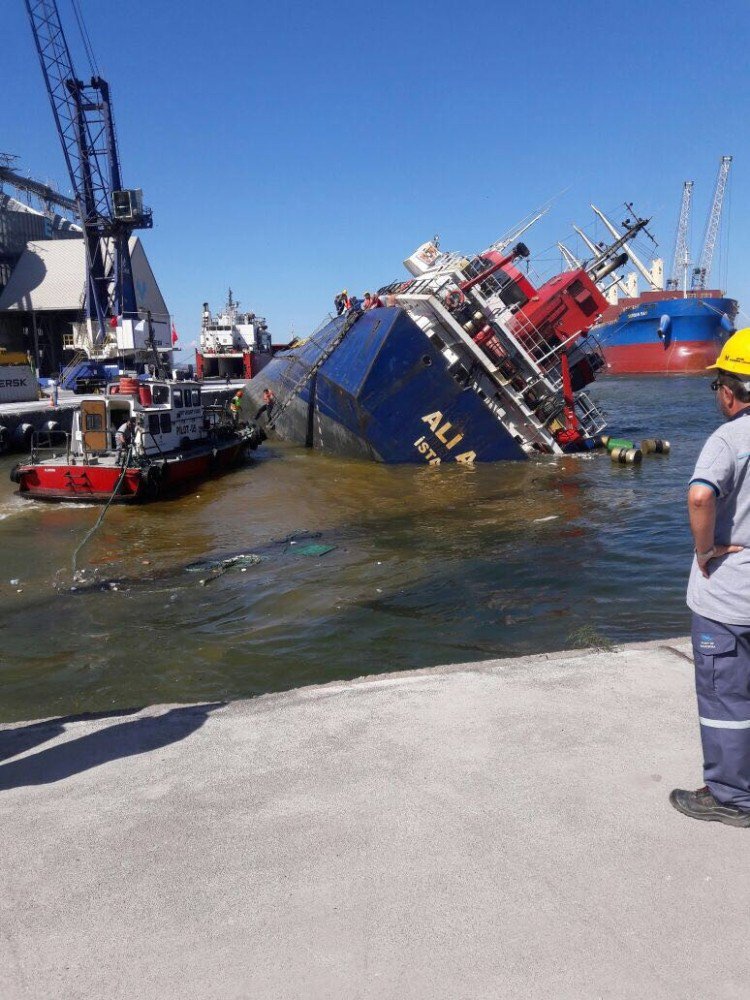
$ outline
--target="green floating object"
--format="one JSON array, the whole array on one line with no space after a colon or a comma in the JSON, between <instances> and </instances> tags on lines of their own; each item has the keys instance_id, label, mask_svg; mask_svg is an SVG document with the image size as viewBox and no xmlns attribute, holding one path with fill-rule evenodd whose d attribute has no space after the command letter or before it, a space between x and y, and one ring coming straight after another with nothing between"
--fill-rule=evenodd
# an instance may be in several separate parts
<instances>
[{"instance_id":1,"label":"green floating object","mask_svg":"<svg viewBox=\"0 0 750 1000\"><path fill-rule=\"evenodd\" d=\"M633 449L635 446L634 442L630 440L610 437L606 443L607 450L611 452L614 448Z\"/></svg>"},{"instance_id":2,"label":"green floating object","mask_svg":"<svg viewBox=\"0 0 750 1000\"><path fill-rule=\"evenodd\" d=\"M316 543L304 545L297 547L295 544L294 551L299 555L311 557L324 555L334 550L335 546Z\"/></svg>"}]
</instances>

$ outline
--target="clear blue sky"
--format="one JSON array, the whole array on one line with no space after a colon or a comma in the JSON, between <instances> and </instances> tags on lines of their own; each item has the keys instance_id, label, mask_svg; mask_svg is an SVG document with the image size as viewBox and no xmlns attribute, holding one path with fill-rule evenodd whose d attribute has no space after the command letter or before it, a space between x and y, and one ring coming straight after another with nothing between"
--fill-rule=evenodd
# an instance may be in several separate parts
<instances>
[{"instance_id":1,"label":"clear blue sky","mask_svg":"<svg viewBox=\"0 0 750 1000\"><path fill-rule=\"evenodd\" d=\"M694 245L699 244L720 154L733 154L727 288L750 314L750 249L745 238L750 223L747 59L750 17L747 1L593 3L580 1L466 4L383 0L379 4L263 2L232 0L80 0L102 72L111 83L126 185L143 187L156 227L141 236L186 348L198 333L201 302L222 305L229 284L244 305L266 315L277 340L309 331L329 308L340 286L361 292L402 275L401 259L437 231L446 250L478 251L555 193L567 188L546 220L526 237L534 254L569 235L572 221L589 226L591 200L617 214L625 198L651 216L662 254L669 262L683 179L695 179ZM3 100L0 106L0 150L18 154L24 169L69 188L22 0L3 3ZM68 0L59 0L80 76L86 70Z\"/></svg>"}]
</instances>

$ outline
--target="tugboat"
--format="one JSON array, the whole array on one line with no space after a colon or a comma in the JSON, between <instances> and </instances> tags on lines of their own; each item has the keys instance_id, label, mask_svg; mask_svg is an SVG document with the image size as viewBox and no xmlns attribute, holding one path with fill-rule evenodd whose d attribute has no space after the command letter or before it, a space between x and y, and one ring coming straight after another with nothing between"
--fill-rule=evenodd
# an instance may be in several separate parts
<instances>
[{"instance_id":1,"label":"tugboat","mask_svg":"<svg viewBox=\"0 0 750 1000\"><path fill-rule=\"evenodd\" d=\"M270 389L275 399L269 422L282 438L337 455L363 457L387 463L426 462L430 464L520 460L540 453L556 455L593 448L606 421L584 390L604 363L597 341L586 335L608 305L596 283L628 260L622 249L648 222L637 218L591 265L560 274L536 288L520 268L530 252L524 243L497 242L474 258L441 251L435 242L424 243L404 263L412 278L380 288L374 308L364 309L356 302L339 316L330 318L304 343L279 353L245 388L254 406L263 404L263 390Z\"/></svg>"},{"instance_id":2,"label":"tugboat","mask_svg":"<svg viewBox=\"0 0 750 1000\"><path fill-rule=\"evenodd\" d=\"M230 287L228 294L228 299L223 312L213 316L206 301L203 305L202 323L199 346L196 350L196 374L199 379L217 378L226 379L250 379L270 361L272 356L272 345L265 318L259 316L252 312L239 313L239 302L235 301Z\"/></svg>"},{"instance_id":3,"label":"tugboat","mask_svg":"<svg viewBox=\"0 0 750 1000\"><path fill-rule=\"evenodd\" d=\"M71 433L56 431L33 438L30 459L15 466L10 478L19 485L19 494L30 499L56 501L121 502L152 501L190 482L204 479L237 465L249 450L257 448L266 435L256 425L237 426L233 417L222 404L202 406L200 385L195 381L174 381L158 378L146 380L124 376L107 386L106 394L83 397L74 413Z\"/></svg>"}]
</instances>

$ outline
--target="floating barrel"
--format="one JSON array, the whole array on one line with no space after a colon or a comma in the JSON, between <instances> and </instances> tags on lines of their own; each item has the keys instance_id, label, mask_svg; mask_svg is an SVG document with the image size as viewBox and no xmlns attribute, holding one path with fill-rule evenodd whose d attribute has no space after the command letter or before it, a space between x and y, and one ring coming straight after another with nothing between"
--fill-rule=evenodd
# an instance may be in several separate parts
<instances>
[{"instance_id":1,"label":"floating barrel","mask_svg":"<svg viewBox=\"0 0 750 1000\"><path fill-rule=\"evenodd\" d=\"M611 437L603 437L602 440L606 447L611 452L614 448L627 449L631 449L635 448L635 442L630 440Z\"/></svg>"},{"instance_id":2,"label":"floating barrel","mask_svg":"<svg viewBox=\"0 0 750 1000\"><path fill-rule=\"evenodd\" d=\"M639 464L642 460L642 450L634 448L616 447L610 451L610 455L612 462L620 464Z\"/></svg>"},{"instance_id":3,"label":"floating barrel","mask_svg":"<svg viewBox=\"0 0 750 1000\"><path fill-rule=\"evenodd\" d=\"M670 442L662 439L644 439L641 443L641 451L645 454L670 454Z\"/></svg>"},{"instance_id":4,"label":"floating barrel","mask_svg":"<svg viewBox=\"0 0 750 1000\"><path fill-rule=\"evenodd\" d=\"M32 424L28 423L20 423L15 428L12 435L12 442L14 447L20 450L26 450L30 448L32 437L34 433L34 428Z\"/></svg>"}]
</instances>

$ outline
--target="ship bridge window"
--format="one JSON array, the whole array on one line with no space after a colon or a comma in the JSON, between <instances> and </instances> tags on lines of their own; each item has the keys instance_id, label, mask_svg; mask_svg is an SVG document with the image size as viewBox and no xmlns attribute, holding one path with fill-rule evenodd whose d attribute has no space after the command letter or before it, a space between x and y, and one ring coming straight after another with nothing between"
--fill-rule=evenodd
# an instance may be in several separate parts
<instances>
[{"instance_id":1,"label":"ship bridge window","mask_svg":"<svg viewBox=\"0 0 750 1000\"><path fill-rule=\"evenodd\" d=\"M151 413L153 414L149 414L148 421L148 430L150 435L160 434L160 425L159 414L155 414Z\"/></svg>"},{"instance_id":2,"label":"ship bridge window","mask_svg":"<svg viewBox=\"0 0 750 1000\"><path fill-rule=\"evenodd\" d=\"M502 270L493 275L498 285L498 293L504 304L510 308L514 306L521 307L527 304L529 300L528 298L511 276Z\"/></svg>"},{"instance_id":3,"label":"ship bridge window","mask_svg":"<svg viewBox=\"0 0 750 1000\"><path fill-rule=\"evenodd\" d=\"M201 400L201 394L199 389L192 389L191 392L192 402L192 406L195 407L200 406Z\"/></svg>"},{"instance_id":4,"label":"ship bridge window","mask_svg":"<svg viewBox=\"0 0 750 1000\"><path fill-rule=\"evenodd\" d=\"M167 404L169 400L169 390L168 386L158 384L153 386L152 393L152 399L154 404L160 405Z\"/></svg>"},{"instance_id":5,"label":"ship bridge window","mask_svg":"<svg viewBox=\"0 0 750 1000\"><path fill-rule=\"evenodd\" d=\"M171 432L171 417L169 413L159 413L160 423L160 430L162 434Z\"/></svg>"},{"instance_id":6,"label":"ship bridge window","mask_svg":"<svg viewBox=\"0 0 750 1000\"><path fill-rule=\"evenodd\" d=\"M183 397L182 390L175 389L173 392L173 406L176 408L183 408Z\"/></svg>"}]
</instances>

